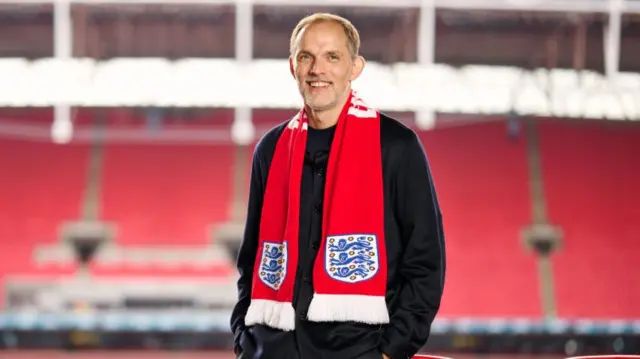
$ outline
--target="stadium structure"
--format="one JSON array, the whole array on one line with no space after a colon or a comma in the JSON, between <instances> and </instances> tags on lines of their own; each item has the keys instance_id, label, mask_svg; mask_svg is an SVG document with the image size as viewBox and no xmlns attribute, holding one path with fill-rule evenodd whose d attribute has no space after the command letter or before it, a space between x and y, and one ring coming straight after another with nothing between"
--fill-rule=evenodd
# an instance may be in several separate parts
<instances>
[{"instance_id":1,"label":"stadium structure","mask_svg":"<svg viewBox=\"0 0 640 359\"><path fill-rule=\"evenodd\" d=\"M442 305L425 352L579 355L597 353L637 353L640 349L640 245L640 164L640 1L628 0L298 0L56 0L0 0L0 335L0 349L64 348L231 349L228 316L236 298L234 262L243 229L252 148L266 130L290 117L302 105L287 64L289 34L300 17L321 10L347 16L360 30L367 68L353 86L369 104L397 118L418 133L429 157L443 210L447 248L447 281Z\"/></svg>"}]
</instances>

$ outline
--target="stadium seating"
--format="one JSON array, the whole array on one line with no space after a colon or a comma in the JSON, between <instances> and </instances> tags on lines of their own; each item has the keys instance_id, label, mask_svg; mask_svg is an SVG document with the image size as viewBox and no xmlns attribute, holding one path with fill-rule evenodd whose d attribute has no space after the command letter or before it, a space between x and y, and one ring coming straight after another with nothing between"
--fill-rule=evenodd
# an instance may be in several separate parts
<instances>
[{"instance_id":1,"label":"stadium seating","mask_svg":"<svg viewBox=\"0 0 640 359\"><path fill-rule=\"evenodd\" d=\"M51 124L54 114L53 108L23 108L15 107L17 108L6 107L4 108L0 108L0 120L14 123L27 124L34 124L43 125Z\"/></svg>"},{"instance_id":2,"label":"stadium seating","mask_svg":"<svg viewBox=\"0 0 640 359\"><path fill-rule=\"evenodd\" d=\"M553 121L540 124L545 189L550 220L562 228L564 235L563 245L553 259L554 273L559 315L565 317L620 318L640 318L640 278L636 275L640 253L638 242L640 235L639 211L637 205L640 201L640 167L637 162L640 151L640 129L636 126L614 123L598 123L592 124Z\"/></svg>"},{"instance_id":3,"label":"stadium seating","mask_svg":"<svg viewBox=\"0 0 640 359\"><path fill-rule=\"evenodd\" d=\"M84 128L92 126L100 119L108 119L108 124L109 128L120 129L139 129L147 127L153 123L154 117L162 121L162 129L167 130L228 130L233 120L234 113L233 109L228 109L224 108L220 109L197 109L193 108L187 109L166 109L162 110L146 109L116 108L100 109L100 110L85 108L74 108L72 112L72 118L75 125Z\"/></svg>"},{"instance_id":4,"label":"stadium seating","mask_svg":"<svg viewBox=\"0 0 640 359\"><path fill-rule=\"evenodd\" d=\"M31 253L36 245L55 243L58 239L58 226L63 221L77 219L80 214L88 154L88 147L83 145L56 146L26 139L15 140L3 138L0 143L0 278L6 279L6 275L10 273L34 274L39 271L34 262ZM62 274L70 272L67 268L49 268L50 274Z\"/></svg>"},{"instance_id":5,"label":"stadium seating","mask_svg":"<svg viewBox=\"0 0 640 359\"><path fill-rule=\"evenodd\" d=\"M446 288L441 311L441 318L541 317L536 257L526 249L521 240L521 231L531 220L526 138L511 131L504 120L498 118L459 126L448 122L429 131L418 131L429 158L442 207L447 243L448 268ZM632 153L638 153L640 131L628 126L544 121L539 124L545 189L550 221L563 229L563 245L552 261L559 316L566 317L619 318L640 317L636 302L640 295L638 279L630 275L640 254L634 241L640 234L634 206L640 199L636 184L640 181L640 172ZM230 220L237 146L205 142L189 143L166 140L162 142L126 143L121 141L106 144L100 174L99 218L117 225L116 245L130 252L124 256L117 247L107 247L91 267L92 273L105 277L229 277L234 270L212 250L187 262L169 256L172 247L198 251L211 243L211 226ZM80 218L91 148L85 144L55 145L34 140L0 138L0 275L60 276L73 274L76 268L69 248L45 253L41 246L58 244L60 222ZM206 111L170 120L165 128L178 133L185 128L204 132L214 127L228 133L233 113L229 110ZM258 137L296 112L291 110L261 109L252 111ZM146 115L132 110L109 110L110 125L117 129L140 128ZM44 124L51 116L50 111L5 110L0 118L31 119L31 124ZM90 127L96 114L84 109L73 114L80 128ZM410 114L392 114L411 123ZM243 155L251 156L254 142ZM167 249L163 254L153 253L153 249Z\"/></svg>"},{"instance_id":6,"label":"stadium seating","mask_svg":"<svg viewBox=\"0 0 640 359\"><path fill-rule=\"evenodd\" d=\"M227 145L187 145L174 143L169 145L129 145L111 144L105 148L100 180L102 187L100 193L99 218L117 223L116 245L128 247L139 245L176 245L196 252L211 242L211 226L226 221L229 215L234 147ZM86 144L55 145L42 139L13 139L1 138L0 143L0 252L0 274L5 281L17 275L41 278L53 278L74 273L73 253L67 247L56 251L60 238L60 224L65 221L81 219L84 193L87 185L90 147ZM131 255L127 258L110 258L108 253L102 256L109 260L91 264L93 274L105 277L227 277L231 274L229 264L217 251L205 254L202 259L181 260L174 258L163 261L167 253L176 252L169 247L154 260L150 255ZM33 110L3 110L2 117L15 123L24 118L32 125L41 125L46 136L52 113L51 109ZM88 111L77 111L75 118L80 128L86 128L92 124L93 114ZM136 121L109 123L124 129ZM122 119L132 119L131 112L126 110ZM169 123L170 128L180 130L181 124ZM51 255L52 251L66 254L61 256ZM197 120L193 129L202 128ZM41 260L48 252L49 260ZM217 116L223 124L225 117Z\"/></svg>"},{"instance_id":7,"label":"stadium seating","mask_svg":"<svg viewBox=\"0 0 640 359\"><path fill-rule=\"evenodd\" d=\"M77 219L80 215L81 204L87 168L89 147L85 145L72 144L67 146L56 146L27 139L1 139L0 144L0 195L0 229L1 245L14 247L26 243L38 243L56 241L58 234L58 226L61 221Z\"/></svg>"},{"instance_id":8,"label":"stadium seating","mask_svg":"<svg viewBox=\"0 0 640 359\"><path fill-rule=\"evenodd\" d=\"M123 244L145 244L149 245L184 244L204 244L209 241L207 230L209 224L226 221L229 211L228 204L232 192L233 146L169 145L129 145L111 144L106 147L103 178L103 219L118 224L118 241Z\"/></svg>"},{"instance_id":9,"label":"stadium seating","mask_svg":"<svg viewBox=\"0 0 640 359\"><path fill-rule=\"evenodd\" d=\"M537 291L537 275L534 256L526 253L520 239L520 228L530 223L530 213L526 156L526 144L523 137L510 142L504 120L463 126L438 129L420 133L430 161L442 209L447 245L447 278L441 311L442 317L537 317L541 314Z\"/></svg>"}]
</instances>

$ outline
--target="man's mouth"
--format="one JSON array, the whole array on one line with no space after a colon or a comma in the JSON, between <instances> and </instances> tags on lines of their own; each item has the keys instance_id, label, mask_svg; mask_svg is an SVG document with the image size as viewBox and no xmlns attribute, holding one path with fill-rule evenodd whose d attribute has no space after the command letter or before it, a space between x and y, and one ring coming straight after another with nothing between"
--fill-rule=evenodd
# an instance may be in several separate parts
<instances>
[{"instance_id":1,"label":"man's mouth","mask_svg":"<svg viewBox=\"0 0 640 359\"><path fill-rule=\"evenodd\" d=\"M315 88L324 88L329 86L330 84L330 82L322 81L307 81L307 83L310 87Z\"/></svg>"}]
</instances>

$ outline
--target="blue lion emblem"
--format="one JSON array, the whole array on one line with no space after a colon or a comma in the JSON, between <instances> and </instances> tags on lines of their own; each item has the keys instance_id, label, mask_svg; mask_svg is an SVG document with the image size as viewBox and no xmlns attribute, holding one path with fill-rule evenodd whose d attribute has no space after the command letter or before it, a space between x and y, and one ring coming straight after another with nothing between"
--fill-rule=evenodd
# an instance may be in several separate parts
<instances>
[{"instance_id":1,"label":"blue lion emblem","mask_svg":"<svg viewBox=\"0 0 640 359\"><path fill-rule=\"evenodd\" d=\"M328 237L326 242L325 263L325 268L330 277L343 282L350 283L356 283L371 278L378 272L379 266L377 239L376 235L362 234L354 234L356 235L334 236Z\"/></svg>"},{"instance_id":2,"label":"blue lion emblem","mask_svg":"<svg viewBox=\"0 0 640 359\"><path fill-rule=\"evenodd\" d=\"M287 248L286 243L263 242L262 254L260 264L260 269L259 278L264 284L275 290L276 290L280 287L286 276L287 258Z\"/></svg>"}]
</instances>

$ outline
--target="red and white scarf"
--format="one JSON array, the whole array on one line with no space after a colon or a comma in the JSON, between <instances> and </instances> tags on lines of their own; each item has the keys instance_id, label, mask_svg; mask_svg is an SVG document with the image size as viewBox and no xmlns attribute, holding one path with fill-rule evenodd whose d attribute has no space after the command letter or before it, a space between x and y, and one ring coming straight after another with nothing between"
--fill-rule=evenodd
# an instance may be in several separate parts
<instances>
[{"instance_id":1,"label":"red and white scarf","mask_svg":"<svg viewBox=\"0 0 640 359\"><path fill-rule=\"evenodd\" d=\"M389 319L385 298L387 279L387 262L384 235L383 185L380 137L380 117L378 112L370 108L351 92L338 121L329 157L324 194L322 241L313 269L314 294L308 313L308 320L318 322L353 321L372 324L388 323ZM245 325L261 324L283 330L293 330L295 326L295 314L292 302L296 272L298 267L300 188L308 128L308 121L305 111L301 110L287 125L277 143L268 176L259 231L259 243L254 270L251 302L245 317Z\"/></svg>"}]
</instances>

